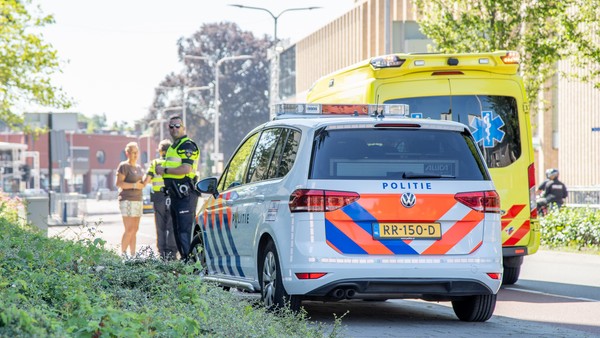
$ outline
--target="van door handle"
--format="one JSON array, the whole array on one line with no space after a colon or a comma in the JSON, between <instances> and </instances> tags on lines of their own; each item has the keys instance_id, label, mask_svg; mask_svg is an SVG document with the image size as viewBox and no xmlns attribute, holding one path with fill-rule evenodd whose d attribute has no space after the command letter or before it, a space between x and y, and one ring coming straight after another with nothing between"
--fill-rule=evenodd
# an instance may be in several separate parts
<instances>
[{"instance_id":1,"label":"van door handle","mask_svg":"<svg viewBox=\"0 0 600 338\"><path fill-rule=\"evenodd\" d=\"M225 204L226 206L230 206L234 204L234 200L230 200L232 199L228 200L225 200Z\"/></svg>"},{"instance_id":2,"label":"van door handle","mask_svg":"<svg viewBox=\"0 0 600 338\"><path fill-rule=\"evenodd\" d=\"M264 202L265 196L263 195L256 195L256 200L260 203Z\"/></svg>"}]
</instances>

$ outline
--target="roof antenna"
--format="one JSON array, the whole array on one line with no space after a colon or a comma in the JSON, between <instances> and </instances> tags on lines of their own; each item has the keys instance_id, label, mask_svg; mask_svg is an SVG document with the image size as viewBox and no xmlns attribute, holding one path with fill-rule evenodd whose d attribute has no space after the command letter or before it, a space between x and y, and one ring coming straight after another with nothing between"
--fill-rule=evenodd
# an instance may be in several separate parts
<instances>
[{"instance_id":1,"label":"roof antenna","mask_svg":"<svg viewBox=\"0 0 600 338\"><path fill-rule=\"evenodd\" d=\"M375 105L376 105L374 113L372 116L372 117L378 118L376 117L380 117L379 112L378 114L379 102L378 104L379 100L379 95L377 95Z\"/></svg>"}]
</instances>

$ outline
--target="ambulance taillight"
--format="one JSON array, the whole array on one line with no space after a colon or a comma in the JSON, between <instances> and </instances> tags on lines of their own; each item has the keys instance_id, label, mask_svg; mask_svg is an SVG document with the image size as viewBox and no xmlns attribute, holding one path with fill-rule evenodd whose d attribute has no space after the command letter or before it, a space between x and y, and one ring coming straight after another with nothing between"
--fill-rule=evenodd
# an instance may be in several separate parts
<instances>
[{"instance_id":1,"label":"ambulance taillight","mask_svg":"<svg viewBox=\"0 0 600 338\"><path fill-rule=\"evenodd\" d=\"M534 163L533 163L529 165L528 170L528 182L529 192L530 212L531 218L537 218L538 216L537 212L536 195L535 169L535 167Z\"/></svg>"}]
</instances>

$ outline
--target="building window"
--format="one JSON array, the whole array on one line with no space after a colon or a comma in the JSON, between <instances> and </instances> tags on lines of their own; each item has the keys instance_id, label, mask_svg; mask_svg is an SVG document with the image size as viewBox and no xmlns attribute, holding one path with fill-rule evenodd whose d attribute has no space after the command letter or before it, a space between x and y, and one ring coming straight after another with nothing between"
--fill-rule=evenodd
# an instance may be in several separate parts
<instances>
[{"instance_id":1,"label":"building window","mask_svg":"<svg viewBox=\"0 0 600 338\"><path fill-rule=\"evenodd\" d=\"M96 158L99 163L101 164L105 163L105 154L103 150L98 150L96 154Z\"/></svg>"},{"instance_id":2,"label":"building window","mask_svg":"<svg viewBox=\"0 0 600 338\"><path fill-rule=\"evenodd\" d=\"M283 99L291 97L296 94L296 88L295 84L296 78L296 71L295 67L296 59L296 54L295 45L280 53L280 62L279 85L279 96Z\"/></svg>"}]
</instances>

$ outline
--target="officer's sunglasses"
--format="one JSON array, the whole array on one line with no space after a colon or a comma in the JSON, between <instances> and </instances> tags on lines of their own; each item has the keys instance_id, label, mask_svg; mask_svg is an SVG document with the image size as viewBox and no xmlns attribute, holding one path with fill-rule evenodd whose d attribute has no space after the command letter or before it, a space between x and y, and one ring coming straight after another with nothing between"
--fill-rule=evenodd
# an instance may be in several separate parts
<instances>
[{"instance_id":1,"label":"officer's sunglasses","mask_svg":"<svg viewBox=\"0 0 600 338\"><path fill-rule=\"evenodd\" d=\"M181 126L181 124L170 124L169 127L171 129L175 128L179 129Z\"/></svg>"}]
</instances>

